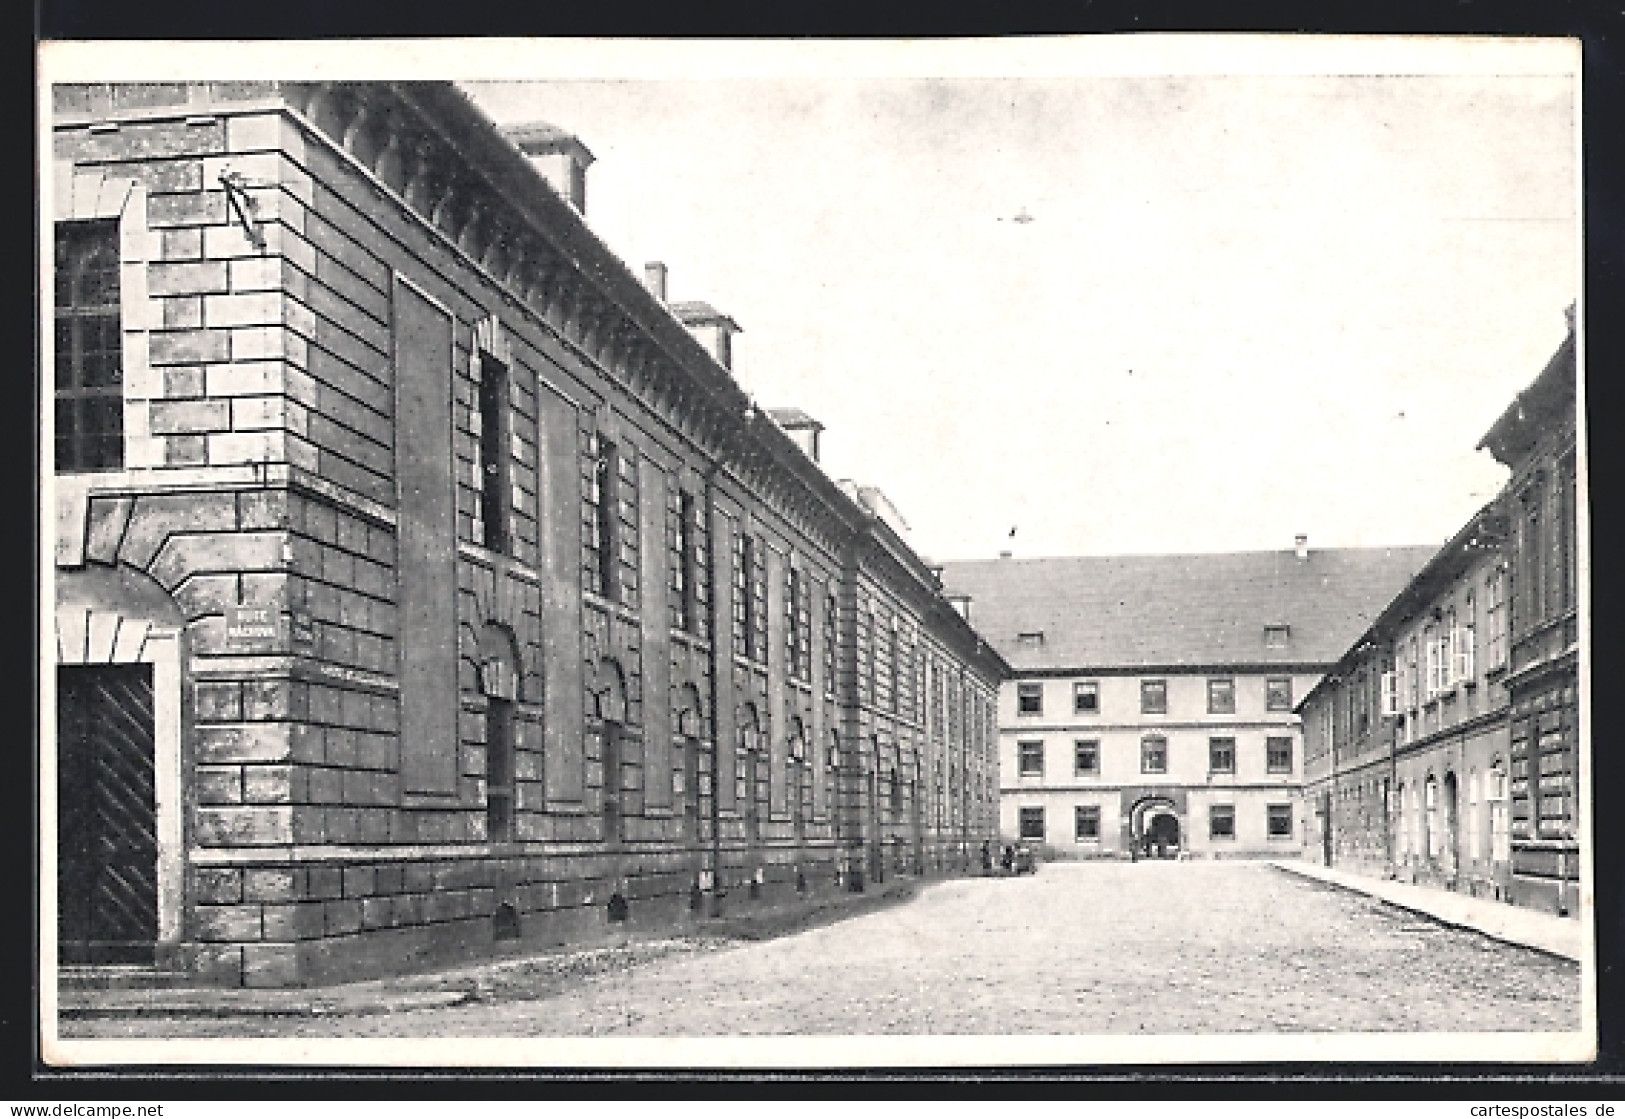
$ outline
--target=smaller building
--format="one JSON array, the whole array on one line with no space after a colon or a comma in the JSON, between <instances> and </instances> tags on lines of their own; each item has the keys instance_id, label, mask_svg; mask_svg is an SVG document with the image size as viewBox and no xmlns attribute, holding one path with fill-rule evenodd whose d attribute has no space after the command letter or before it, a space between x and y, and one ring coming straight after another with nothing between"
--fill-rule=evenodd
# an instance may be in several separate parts
<instances>
[{"instance_id":1,"label":"smaller building","mask_svg":"<svg viewBox=\"0 0 1625 1119\"><path fill-rule=\"evenodd\" d=\"M1506 806L1507 766L1507 572L1497 544L1504 529L1492 502L1441 548L1300 704L1305 739L1305 788L1312 818L1307 844L1319 862L1463 890L1477 896L1503 896L1509 888Z\"/></svg>"},{"instance_id":2,"label":"smaller building","mask_svg":"<svg viewBox=\"0 0 1625 1119\"><path fill-rule=\"evenodd\" d=\"M1518 396L1479 444L1513 471L1505 487L1439 551L1298 706L1304 722L1306 792L1313 811L1310 847L1323 863L1571 914L1579 908L1580 752L1575 338L1571 319L1569 335L1532 385Z\"/></svg>"},{"instance_id":3,"label":"smaller building","mask_svg":"<svg viewBox=\"0 0 1625 1119\"><path fill-rule=\"evenodd\" d=\"M1414 547L1311 550L1302 537L1293 550L1230 553L1013 559L947 564L948 594L967 600L977 628L1013 666L1016 678L1002 685L999 709L1002 836L1041 843L1050 857L1128 857L1135 853L1224 857L1299 854L1302 848L1302 743L1295 703L1433 551Z\"/></svg>"}]
</instances>

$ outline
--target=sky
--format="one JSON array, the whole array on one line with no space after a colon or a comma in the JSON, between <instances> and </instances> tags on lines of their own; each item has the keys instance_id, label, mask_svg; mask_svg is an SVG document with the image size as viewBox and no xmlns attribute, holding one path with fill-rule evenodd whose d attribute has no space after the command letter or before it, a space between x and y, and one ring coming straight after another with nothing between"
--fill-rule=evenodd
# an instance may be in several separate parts
<instances>
[{"instance_id":1,"label":"sky","mask_svg":"<svg viewBox=\"0 0 1625 1119\"><path fill-rule=\"evenodd\" d=\"M735 375L764 407L799 406L824 423L823 464L830 474L880 486L908 520L915 549L937 561L983 557L1287 548L1301 532L1317 547L1444 542L1497 490L1506 472L1474 446L1517 391L1534 378L1565 335L1564 309L1580 294L1574 91L1570 75L1449 73L1400 76L1257 73L987 75L806 74L642 79L624 71L612 80L461 83L499 124L543 119L576 133L597 158L588 173L588 224L632 268L664 260L672 300L705 299L736 319Z\"/></svg>"},{"instance_id":2,"label":"sky","mask_svg":"<svg viewBox=\"0 0 1625 1119\"><path fill-rule=\"evenodd\" d=\"M378 40L314 43L49 44L40 80L453 79L498 123L545 120L575 132L597 157L588 174L587 222L636 275L650 259L667 263L672 300L704 299L735 318L734 373L763 407L798 406L822 421L824 469L882 489L908 520L913 547L934 561L989 557L1289 548L1299 532L1315 546L1443 543L1499 489L1506 472L1475 444L1565 337L1564 309L1579 297L1578 42L1552 39L1154 35L904 41Z\"/></svg>"}]
</instances>

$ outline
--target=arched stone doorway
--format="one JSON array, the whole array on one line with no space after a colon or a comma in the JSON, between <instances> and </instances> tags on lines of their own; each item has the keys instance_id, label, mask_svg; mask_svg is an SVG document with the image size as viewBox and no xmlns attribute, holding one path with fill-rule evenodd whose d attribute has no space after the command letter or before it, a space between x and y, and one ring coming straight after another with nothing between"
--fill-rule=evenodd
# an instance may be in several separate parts
<instances>
[{"instance_id":1,"label":"arched stone doorway","mask_svg":"<svg viewBox=\"0 0 1625 1119\"><path fill-rule=\"evenodd\" d=\"M1176 805L1169 799L1164 797L1148 797L1135 805L1131 813L1131 837L1137 849L1150 857L1166 858L1176 856L1182 847L1183 831Z\"/></svg>"}]
</instances>

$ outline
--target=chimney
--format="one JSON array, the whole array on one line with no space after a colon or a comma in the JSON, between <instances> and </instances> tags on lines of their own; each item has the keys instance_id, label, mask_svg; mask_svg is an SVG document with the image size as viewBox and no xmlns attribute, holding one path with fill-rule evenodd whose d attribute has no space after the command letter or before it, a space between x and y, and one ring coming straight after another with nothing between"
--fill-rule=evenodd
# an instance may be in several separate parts
<instances>
[{"instance_id":1,"label":"chimney","mask_svg":"<svg viewBox=\"0 0 1625 1119\"><path fill-rule=\"evenodd\" d=\"M733 334L743 332L736 322L707 303L698 301L670 303L670 310L707 350L718 364L731 371L731 338Z\"/></svg>"},{"instance_id":2,"label":"chimney","mask_svg":"<svg viewBox=\"0 0 1625 1119\"><path fill-rule=\"evenodd\" d=\"M803 411L796 408L767 409L767 414L783 430L814 463L820 462L820 433L825 429L823 425Z\"/></svg>"},{"instance_id":3,"label":"chimney","mask_svg":"<svg viewBox=\"0 0 1625 1119\"><path fill-rule=\"evenodd\" d=\"M586 171L596 157L575 136L553 125L542 121L502 128L501 133L525 155L535 170L552 185L555 191L584 216L585 210Z\"/></svg>"},{"instance_id":4,"label":"chimney","mask_svg":"<svg viewBox=\"0 0 1625 1119\"><path fill-rule=\"evenodd\" d=\"M1572 333L1576 330L1577 300L1569 304L1564 311L1565 319L1568 331Z\"/></svg>"},{"instance_id":5,"label":"chimney","mask_svg":"<svg viewBox=\"0 0 1625 1119\"><path fill-rule=\"evenodd\" d=\"M644 264L645 280L645 285L658 301L665 305L667 301L667 267L663 262L651 261Z\"/></svg>"},{"instance_id":6,"label":"chimney","mask_svg":"<svg viewBox=\"0 0 1625 1119\"><path fill-rule=\"evenodd\" d=\"M1298 560L1307 560L1309 555L1308 538L1307 534L1297 534L1295 537L1295 553Z\"/></svg>"}]
</instances>

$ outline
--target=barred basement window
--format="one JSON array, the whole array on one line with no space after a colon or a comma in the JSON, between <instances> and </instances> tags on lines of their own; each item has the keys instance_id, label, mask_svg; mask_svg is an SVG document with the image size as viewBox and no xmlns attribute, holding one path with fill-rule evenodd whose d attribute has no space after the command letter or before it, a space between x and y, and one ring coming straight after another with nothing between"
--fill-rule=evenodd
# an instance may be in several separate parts
<instances>
[{"instance_id":1,"label":"barred basement window","mask_svg":"<svg viewBox=\"0 0 1625 1119\"><path fill-rule=\"evenodd\" d=\"M118 227L115 221L60 223L55 231L55 465L63 473L121 469L123 465L123 423L122 346Z\"/></svg>"},{"instance_id":2,"label":"barred basement window","mask_svg":"<svg viewBox=\"0 0 1625 1119\"><path fill-rule=\"evenodd\" d=\"M1019 812L1019 836L1022 840L1033 841L1043 841L1045 834L1044 807L1020 807Z\"/></svg>"},{"instance_id":3,"label":"barred basement window","mask_svg":"<svg viewBox=\"0 0 1625 1119\"><path fill-rule=\"evenodd\" d=\"M1235 839L1235 810L1233 805L1211 805L1209 809L1209 838L1231 840Z\"/></svg>"}]
</instances>

